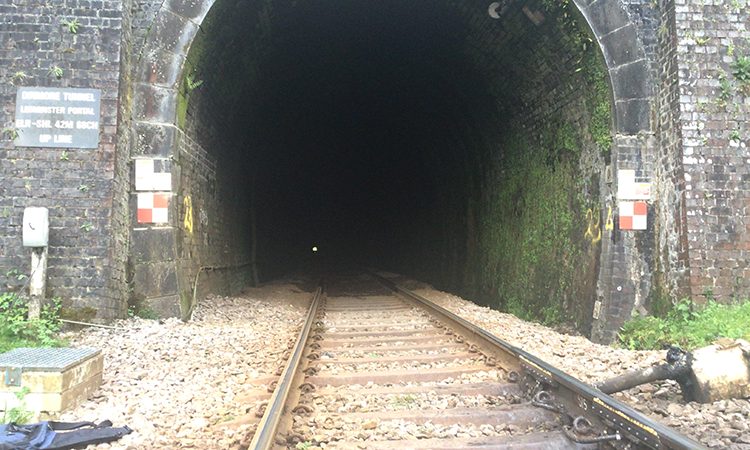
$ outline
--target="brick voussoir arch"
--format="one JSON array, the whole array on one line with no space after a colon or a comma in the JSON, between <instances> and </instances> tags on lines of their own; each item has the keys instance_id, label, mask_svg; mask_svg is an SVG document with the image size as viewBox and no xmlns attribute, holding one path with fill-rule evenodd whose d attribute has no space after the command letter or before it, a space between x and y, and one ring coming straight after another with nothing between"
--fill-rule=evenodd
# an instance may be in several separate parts
<instances>
[{"instance_id":1,"label":"brick voussoir arch","mask_svg":"<svg viewBox=\"0 0 750 450\"><path fill-rule=\"evenodd\" d=\"M177 138L176 119L176 108L182 73L187 54L204 18L216 0L166 0L158 12L141 48L135 72L132 115L133 121L132 156L145 155L159 157L169 157L173 154Z\"/></svg>"},{"instance_id":2,"label":"brick voussoir arch","mask_svg":"<svg viewBox=\"0 0 750 450\"><path fill-rule=\"evenodd\" d=\"M216 0L167 0L161 7L146 37L139 59L135 76L133 115L134 122L167 125L174 125L176 121L176 106L183 68L187 54L204 18ZM151 150L144 153L164 153ZM153 134L153 130L149 130L148 134Z\"/></svg>"},{"instance_id":3,"label":"brick voussoir arch","mask_svg":"<svg viewBox=\"0 0 750 450\"><path fill-rule=\"evenodd\" d=\"M153 124L174 125L178 92L182 71L187 53L202 21L216 0L166 0L158 12L144 43L136 74L134 98L133 118L136 124ZM610 77L613 95L615 130L621 134L631 135L650 130L652 86L648 65L634 25L620 0L573 0L591 30L602 51ZM169 143L153 141L153 126L139 125L147 142L155 146L140 153L165 154Z\"/></svg>"},{"instance_id":4,"label":"brick voussoir arch","mask_svg":"<svg viewBox=\"0 0 750 450\"><path fill-rule=\"evenodd\" d=\"M131 158L148 157L168 159L176 156L180 133L176 125L177 105L186 57L205 17L215 2L224 0L165 0L157 13L141 49L134 76L132 114L133 134L131 141ZM651 122L654 84L649 70L649 66L635 23L631 21L622 0L572 0L590 29L602 53L611 84L614 132L618 135L612 150L614 156L638 135L649 134L653 131ZM147 230L145 234L167 233L167 230ZM161 263L174 269L174 261L168 259ZM611 291L604 287L605 304ZM611 262L602 261L602 267L611 266ZM172 225L176 225L176 218L170 216ZM604 278L613 276L600 274L600 281ZM142 262L149 264L147 255Z\"/></svg>"},{"instance_id":5,"label":"brick voussoir arch","mask_svg":"<svg viewBox=\"0 0 750 450\"><path fill-rule=\"evenodd\" d=\"M606 66L609 72L614 104L614 126L617 133L628 135L651 131L652 83L647 60L636 31L636 26L630 19L621 0L573 0L592 31L605 59Z\"/></svg>"}]
</instances>

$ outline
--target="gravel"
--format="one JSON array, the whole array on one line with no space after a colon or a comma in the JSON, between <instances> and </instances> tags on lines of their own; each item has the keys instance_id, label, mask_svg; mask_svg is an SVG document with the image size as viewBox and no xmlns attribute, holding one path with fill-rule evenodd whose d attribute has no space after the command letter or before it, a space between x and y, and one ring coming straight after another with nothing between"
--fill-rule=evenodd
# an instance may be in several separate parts
<instances>
[{"instance_id":1,"label":"gravel","mask_svg":"<svg viewBox=\"0 0 750 450\"><path fill-rule=\"evenodd\" d=\"M255 411L268 397L266 386L282 364L289 343L296 337L310 296L296 280L286 280L245 291L234 297L211 297L202 302L189 324L174 319L154 321L135 318L117 322L118 330L91 328L66 335L72 345L101 348L105 357L104 383L91 399L61 415L60 420L112 420L115 426L127 425L136 431L113 443L95 447L116 449L179 448L223 449L240 448L249 443L256 423ZM567 334L477 305L453 295L410 281L416 292L586 382L595 382L633 369L646 367L664 361L664 351L632 351L595 344L583 337ZM709 404L685 403L675 382L667 381L642 386L614 396L649 416L713 448L750 450L750 402L746 399L725 400ZM498 435L513 434L514 430L490 426L462 427L427 424L417 425L397 421L367 422L328 418L328 423L304 423L312 419L297 416L294 421L322 440L352 438L359 430L376 431L378 439ZM455 399L432 393L396 397L365 393L372 385L365 385L356 399L316 400L316 406L337 415L355 411L451 407ZM462 375L444 383L469 383L496 380L502 375L494 370ZM462 399L459 406L490 405L499 399L476 396ZM363 355L354 349L337 353L336 357L355 357ZM389 356L391 348L367 354L377 357ZM366 357L364 365L374 362Z\"/></svg>"},{"instance_id":2,"label":"gravel","mask_svg":"<svg viewBox=\"0 0 750 450\"><path fill-rule=\"evenodd\" d=\"M414 292L490 331L505 341L522 348L587 383L594 383L626 372L664 362L665 351L634 351L596 344L581 336L560 333L542 325L524 321L514 316L477 305L454 295L433 289L423 284L408 282ZM750 450L750 401L746 399L725 400L707 404L683 401L677 382L669 380L640 386L613 396L648 416L700 442L708 447L735 450Z\"/></svg>"},{"instance_id":3,"label":"gravel","mask_svg":"<svg viewBox=\"0 0 750 450\"><path fill-rule=\"evenodd\" d=\"M103 384L93 398L62 414L60 420L68 421L109 419L117 426L127 425L135 431L119 440L95 448L134 449L183 448L218 449L239 448L250 441L257 420L256 409L268 397L266 385L283 363L289 342L295 339L303 319L310 296L289 280L247 290L235 297L212 296L202 302L195 311L193 321L186 323L173 319L158 321L134 318L117 322L118 330L89 328L66 336L73 346L102 348L105 360Z\"/></svg>"}]
</instances>

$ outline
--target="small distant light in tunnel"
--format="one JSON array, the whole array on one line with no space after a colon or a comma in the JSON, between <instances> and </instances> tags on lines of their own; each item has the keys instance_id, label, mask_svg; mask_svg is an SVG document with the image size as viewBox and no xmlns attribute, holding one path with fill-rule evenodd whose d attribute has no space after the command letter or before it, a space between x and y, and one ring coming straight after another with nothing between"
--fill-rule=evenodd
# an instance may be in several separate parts
<instances>
[{"instance_id":1,"label":"small distant light in tunnel","mask_svg":"<svg viewBox=\"0 0 750 450\"><path fill-rule=\"evenodd\" d=\"M314 252L314 253L318 251L318 247L317 246L313 246L312 248L312 252Z\"/></svg>"}]
</instances>

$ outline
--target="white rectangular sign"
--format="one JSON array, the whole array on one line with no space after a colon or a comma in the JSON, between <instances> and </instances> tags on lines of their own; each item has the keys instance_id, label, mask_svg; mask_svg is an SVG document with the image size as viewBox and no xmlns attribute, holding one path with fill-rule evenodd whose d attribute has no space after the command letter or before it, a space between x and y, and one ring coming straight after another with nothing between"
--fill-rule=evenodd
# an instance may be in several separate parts
<instances>
[{"instance_id":1,"label":"white rectangular sign","mask_svg":"<svg viewBox=\"0 0 750 450\"><path fill-rule=\"evenodd\" d=\"M17 134L14 145L21 147L93 148L97 148L99 144L100 112L100 102L101 90L94 89L28 87L21 87L17 89L15 127Z\"/></svg>"}]
</instances>

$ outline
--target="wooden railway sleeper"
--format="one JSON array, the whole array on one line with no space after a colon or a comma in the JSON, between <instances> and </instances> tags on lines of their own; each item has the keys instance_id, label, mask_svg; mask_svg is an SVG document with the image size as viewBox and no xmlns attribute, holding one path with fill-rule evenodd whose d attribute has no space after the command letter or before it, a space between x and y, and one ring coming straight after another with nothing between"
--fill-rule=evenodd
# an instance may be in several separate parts
<instances>
[{"instance_id":1,"label":"wooden railway sleeper","mask_svg":"<svg viewBox=\"0 0 750 450\"><path fill-rule=\"evenodd\" d=\"M519 384L522 393L517 397L524 402L536 397L534 404L558 414L565 435L570 435L571 442L613 450L656 449L683 450L705 448L696 442L644 417L613 399L603 396L599 392L521 349L515 347L468 322L455 314L411 292L380 276L374 276L393 290L428 307L449 319L448 323L457 322L491 344L499 346L517 360L521 369L511 373L504 371L508 379ZM447 329L451 326L435 321L435 328ZM589 428L602 431L591 436ZM485 352L479 351L479 355L486 358ZM551 392L559 398L553 398Z\"/></svg>"}]
</instances>

